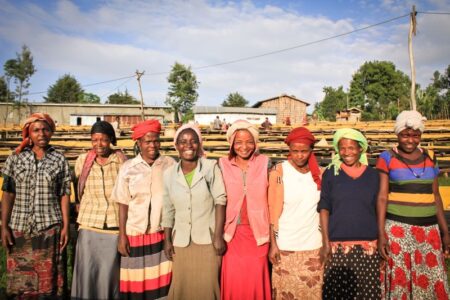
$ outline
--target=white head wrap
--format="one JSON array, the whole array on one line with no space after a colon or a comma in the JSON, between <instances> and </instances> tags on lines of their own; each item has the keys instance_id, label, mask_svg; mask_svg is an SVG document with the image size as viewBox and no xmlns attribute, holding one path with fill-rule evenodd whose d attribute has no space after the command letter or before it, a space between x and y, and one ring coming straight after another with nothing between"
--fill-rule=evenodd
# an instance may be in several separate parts
<instances>
[{"instance_id":1,"label":"white head wrap","mask_svg":"<svg viewBox=\"0 0 450 300\"><path fill-rule=\"evenodd\" d=\"M395 133L398 134L405 129L410 128L414 130L419 130L423 132L425 128L424 122L426 118L422 116L419 112L411 110L407 110L409 111L403 111L397 116L396 121L394 128Z\"/></svg>"}]
</instances>

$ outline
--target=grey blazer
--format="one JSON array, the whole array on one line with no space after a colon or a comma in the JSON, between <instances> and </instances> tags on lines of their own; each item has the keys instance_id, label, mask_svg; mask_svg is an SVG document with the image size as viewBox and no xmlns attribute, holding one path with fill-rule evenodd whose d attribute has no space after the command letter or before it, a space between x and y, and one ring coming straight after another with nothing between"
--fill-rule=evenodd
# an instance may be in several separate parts
<instances>
[{"instance_id":1,"label":"grey blazer","mask_svg":"<svg viewBox=\"0 0 450 300\"><path fill-rule=\"evenodd\" d=\"M200 158L197 165L190 188L187 183L181 168L180 162L168 168L164 173L164 191L163 196L162 227L173 228L172 236L173 240L173 245L177 247L184 247L188 246L191 240L197 244L212 244L212 236L215 230L215 205L226 205L226 194L221 172L215 160L211 160L204 158Z\"/></svg>"}]
</instances>

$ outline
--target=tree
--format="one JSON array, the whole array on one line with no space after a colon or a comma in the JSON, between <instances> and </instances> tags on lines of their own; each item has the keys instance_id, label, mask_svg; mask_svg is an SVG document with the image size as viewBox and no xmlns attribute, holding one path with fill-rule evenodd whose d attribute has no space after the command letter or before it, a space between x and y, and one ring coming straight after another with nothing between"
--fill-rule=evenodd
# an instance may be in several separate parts
<instances>
[{"instance_id":1,"label":"tree","mask_svg":"<svg viewBox=\"0 0 450 300\"><path fill-rule=\"evenodd\" d=\"M350 86L349 95L350 106L355 106L363 109L363 120L373 120L394 119L400 111L410 108L410 81L408 76L396 68L392 62L384 61L365 62L353 76Z\"/></svg>"},{"instance_id":2,"label":"tree","mask_svg":"<svg viewBox=\"0 0 450 300\"><path fill-rule=\"evenodd\" d=\"M19 105L22 103L22 100L27 100L24 96L28 94L27 90L30 85L29 80L36 70L33 64L33 57L29 48L23 44L21 53L16 53L16 59L11 59L6 61L4 65L4 69L8 84L11 77L16 85L14 96Z\"/></svg>"},{"instance_id":3,"label":"tree","mask_svg":"<svg viewBox=\"0 0 450 300\"><path fill-rule=\"evenodd\" d=\"M177 62L175 62L170 73L168 78L169 88L165 102L167 105L171 106L175 116L175 122L178 123L180 119L178 114L181 114L182 120L185 122L192 118L192 108L197 100L198 96L197 90L199 84L194 73L192 72L191 68Z\"/></svg>"},{"instance_id":4,"label":"tree","mask_svg":"<svg viewBox=\"0 0 450 300\"><path fill-rule=\"evenodd\" d=\"M75 103L80 101L83 97L84 92L81 86L75 78L69 74L65 74L57 80L55 84L50 86L47 91L47 97L44 96L45 102L52 103Z\"/></svg>"},{"instance_id":5,"label":"tree","mask_svg":"<svg viewBox=\"0 0 450 300\"><path fill-rule=\"evenodd\" d=\"M108 100L105 102L108 104L140 104L140 101L136 100L133 96L129 94L127 90L123 93L119 91L109 96L108 95Z\"/></svg>"},{"instance_id":6,"label":"tree","mask_svg":"<svg viewBox=\"0 0 450 300\"><path fill-rule=\"evenodd\" d=\"M0 102L12 102L13 100L6 81L4 76L0 76Z\"/></svg>"},{"instance_id":7,"label":"tree","mask_svg":"<svg viewBox=\"0 0 450 300\"><path fill-rule=\"evenodd\" d=\"M98 95L91 93L83 93L80 98L78 102L83 103L100 103L100 97Z\"/></svg>"},{"instance_id":8,"label":"tree","mask_svg":"<svg viewBox=\"0 0 450 300\"><path fill-rule=\"evenodd\" d=\"M245 107L247 106L249 102L240 94L237 92L233 93L230 93L224 101L223 100L222 106L225 107Z\"/></svg>"},{"instance_id":9,"label":"tree","mask_svg":"<svg viewBox=\"0 0 450 300\"><path fill-rule=\"evenodd\" d=\"M325 93L324 99L320 103L316 103L315 110L316 113L319 118L323 118L329 121L336 121L336 113L337 111L345 109L347 105L347 98L348 96L346 92L344 91L342 86L340 86L336 89L332 87L328 86L323 88L323 92Z\"/></svg>"}]
</instances>

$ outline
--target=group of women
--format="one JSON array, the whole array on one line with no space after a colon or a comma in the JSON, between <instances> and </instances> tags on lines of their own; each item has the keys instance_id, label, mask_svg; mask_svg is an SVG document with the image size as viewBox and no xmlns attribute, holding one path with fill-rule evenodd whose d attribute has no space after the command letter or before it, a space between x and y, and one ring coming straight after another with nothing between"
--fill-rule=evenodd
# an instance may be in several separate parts
<instances>
[{"instance_id":1,"label":"group of women","mask_svg":"<svg viewBox=\"0 0 450 300\"><path fill-rule=\"evenodd\" d=\"M114 129L107 122L97 122L91 129L93 150L79 157L75 167L80 205L78 217L79 230L72 287L73 299L266 299L449 299L449 291L444 256L450 253L450 239L438 187L439 170L433 153L420 147L421 134L424 130L423 118L417 111L404 111L397 117L395 129L399 145L380 154L375 168L369 167L367 157L368 143L362 132L347 128L337 130L333 137L335 153L330 164L322 170L314 155L315 137L304 127L292 129L285 141L289 149L288 159L271 167L269 158L258 151L258 130L247 121L237 121L226 131L230 147L228 155L216 161L206 158L200 131L195 125L182 125L175 134L174 144L179 156L178 163L159 154L159 123L147 121L133 128L141 154L127 162L123 153L110 147L115 141ZM48 144L54 127L49 116L37 113L25 123L23 144L7 161L3 170L2 244L8 249L8 291L13 295L44 295L62 298L61 254L67 242L68 202L70 177L67 162Z\"/></svg>"}]
</instances>

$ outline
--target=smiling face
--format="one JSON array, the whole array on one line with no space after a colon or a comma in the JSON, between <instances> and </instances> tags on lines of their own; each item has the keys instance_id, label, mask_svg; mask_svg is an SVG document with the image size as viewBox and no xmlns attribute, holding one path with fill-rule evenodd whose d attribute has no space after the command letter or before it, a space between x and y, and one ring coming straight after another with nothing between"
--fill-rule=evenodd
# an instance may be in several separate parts
<instances>
[{"instance_id":1,"label":"smiling face","mask_svg":"<svg viewBox=\"0 0 450 300\"><path fill-rule=\"evenodd\" d=\"M293 142L289 144L289 155L290 159L297 167L302 168L306 166L308 162L310 156L312 152L312 149L310 145L302 143L297 142Z\"/></svg>"},{"instance_id":2,"label":"smiling face","mask_svg":"<svg viewBox=\"0 0 450 300\"><path fill-rule=\"evenodd\" d=\"M159 155L160 145L160 143L159 134L155 132L148 132L142 137L138 139L138 144L142 158L147 162L151 162L157 159Z\"/></svg>"},{"instance_id":3,"label":"smiling face","mask_svg":"<svg viewBox=\"0 0 450 300\"><path fill-rule=\"evenodd\" d=\"M246 160L250 158L254 152L256 148L256 144L254 138L251 133L247 130L238 130L236 132L232 147L234 152L238 158Z\"/></svg>"},{"instance_id":4,"label":"smiling face","mask_svg":"<svg viewBox=\"0 0 450 300\"><path fill-rule=\"evenodd\" d=\"M339 154L344 164L351 167L352 166L356 166L359 161L361 154L363 150L357 141L349 139L343 138L339 141L338 146L339 150Z\"/></svg>"},{"instance_id":5,"label":"smiling face","mask_svg":"<svg viewBox=\"0 0 450 300\"><path fill-rule=\"evenodd\" d=\"M418 130L410 129L412 128L408 128L403 130L397 135L398 139L398 147L405 153L409 154L415 151L420 143L421 141L421 131L417 129Z\"/></svg>"},{"instance_id":6,"label":"smiling face","mask_svg":"<svg viewBox=\"0 0 450 300\"><path fill-rule=\"evenodd\" d=\"M181 132L178 137L176 143L176 148L179 153L180 160L190 161L194 161L198 160L199 141L199 137L197 135L194 131L190 129L186 129Z\"/></svg>"},{"instance_id":7,"label":"smiling face","mask_svg":"<svg viewBox=\"0 0 450 300\"><path fill-rule=\"evenodd\" d=\"M32 142L34 147L36 147L44 149L49 145L50 140L53 133L50 127L46 122L41 121L38 121L31 123L29 129L29 137Z\"/></svg>"},{"instance_id":8,"label":"smiling face","mask_svg":"<svg viewBox=\"0 0 450 300\"><path fill-rule=\"evenodd\" d=\"M108 157L111 152L111 147L110 149L111 141L109 137L109 136L103 133L95 133L91 135L91 140L92 146L98 157Z\"/></svg>"}]
</instances>

